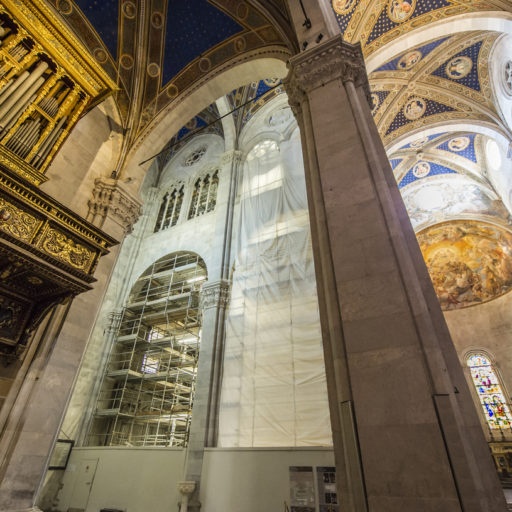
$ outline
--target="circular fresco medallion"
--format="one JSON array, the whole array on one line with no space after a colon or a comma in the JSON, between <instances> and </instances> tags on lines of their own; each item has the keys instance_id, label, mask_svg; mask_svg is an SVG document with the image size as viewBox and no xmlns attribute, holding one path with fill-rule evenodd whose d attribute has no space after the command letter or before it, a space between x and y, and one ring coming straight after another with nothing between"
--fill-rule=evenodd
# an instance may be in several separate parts
<instances>
[{"instance_id":1,"label":"circular fresco medallion","mask_svg":"<svg viewBox=\"0 0 512 512\"><path fill-rule=\"evenodd\" d=\"M419 148L421 147L429 141L428 137L423 137L410 142L410 147L413 148Z\"/></svg>"},{"instance_id":2,"label":"circular fresco medallion","mask_svg":"<svg viewBox=\"0 0 512 512\"><path fill-rule=\"evenodd\" d=\"M459 56L450 60L447 64L445 70L448 77L452 79L460 79L466 77L471 71L473 64L472 60L468 57L464 56Z\"/></svg>"},{"instance_id":3,"label":"circular fresco medallion","mask_svg":"<svg viewBox=\"0 0 512 512\"><path fill-rule=\"evenodd\" d=\"M400 23L405 21L410 18L414 11L416 6L416 0L388 0L388 15L390 19L396 23Z\"/></svg>"},{"instance_id":4,"label":"circular fresco medallion","mask_svg":"<svg viewBox=\"0 0 512 512\"><path fill-rule=\"evenodd\" d=\"M57 0L57 8L61 14L67 15L71 14L71 13L73 9L71 3L67 0Z\"/></svg>"},{"instance_id":5,"label":"circular fresco medallion","mask_svg":"<svg viewBox=\"0 0 512 512\"><path fill-rule=\"evenodd\" d=\"M147 71L148 75L154 78L159 76L160 72L160 68L158 64L154 63L150 63L147 68Z\"/></svg>"},{"instance_id":6,"label":"circular fresco medallion","mask_svg":"<svg viewBox=\"0 0 512 512\"><path fill-rule=\"evenodd\" d=\"M426 109L426 101L422 98L418 97L414 97L409 99L403 108L403 112L405 117L410 120L415 120L420 118L425 113Z\"/></svg>"},{"instance_id":7,"label":"circular fresco medallion","mask_svg":"<svg viewBox=\"0 0 512 512\"><path fill-rule=\"evenodd\" d=\"M204 73L209 71L211 67L211 62L209 58L205 57L204 57L199 60L198 65L200 71Z\"/></svg>"},{"instance_id":8,"label":"circular fresco medallion","mask_svg":"<svg viewBox=\"0 0 512 512\"><path fill-rule=\"evenodd\" d=\"M97 48L93 51L93 55L96 60L101 63L105 63L106 62L108 57L106 52L101 48Z\"/></svg>"},{"instance_id":9,"label":"circular fresco medallion","mask_svg":"<svg viewBox=\"0 0 512 512\"><path fill-rule=\"evenodd\" d=\"M426 176L430 173L431 168L429 163L427 162L421 161L423 162L419 162L414 166L413 171L413 175L418 178L422 178Z\"/></svg>"},{"instance_id":10,"label":"circular fresco medallion","mask_svg":"<svg viewBox=\"0 0 512 512\"><path fill-rule=\"evenodd\" d=\"M379 97L377 93L372 93L371 96L372 108L371 112L373 113L371 114L375 114L380 105L380 101Z\"/></svg>"},{"instance_id":11,"label":"circular fresco medallion","mask_svg":"<svg viewBox=\"0 0 512 512\"><path fill-rule=\"evenodd\" d=\"M128 18L132 20L135 16L137 11L135 4L133 2L126 0L122 7L123 14Z\"/></svg>"},{"instance_id":12,"label":"circular fresco medallion","mask_svg":"<svg viewBox=\"0 0 512 512\"><path fill-rule=\"evenodd\" d=\"M397 69L402 70L409 70L420 61L422 57L422 53L418 50L414 50L409 52L402 56L397 65Z\"/></svg>"},{"instance_id":13,"label":"circular fresco medallion","mask_svg":"<svg viewBox=\"0 0 512 512\"><path fill-rule=\"evenodd\" d=\"M281 80L282 79L276 78L265 78L267 79L263 79L263 81L267 86L272 87L278 85Z\"/></svg>"},{"instance_id":14,"label":"circular fresco medallion","mask_svg":"<svg viewBox=\"0 0 512 512\"><path fill-rule=\"evenodd\" d=\"M332 4L334 9L337 14L342 15L348 14L354 7L355 3L355 0L332 0Z\"/></svg>"},{"instance_id":15,"label":"circular fresco medallion","mask_svg":"<svg viewBox=\"0 0 512 512\"><path fill-rule=\"evenodd\" d=\"M465 136L459 136L461 137L456 137L452 139L448 142L448 147L451 151L458 152L462 151L468 147L470 143L470 138Z\"/></svg>"},{"instance_id":16,"label":"circular fresco medallion","mask_svg":"<svg viewBox=\"0 0 512 512\"><path fill-rule=\"evenodd\" d=\"M154 12L151 16L151 23L153 27L158 29L162 28L164 17L163 19L163 14L159 12Z\"/></svg>"},{"instance_id":17,"label":"circular fresco medallion","mask_svg":"<svg viewBox=\"0 0 512 512\"><path fill-rule=\"evenodd\" d=\"M168 96L168 97L173 98L177 97L179 92L178 88L175 84L171 84L167 87L166 92Z\"/></svg>"},{"instance_id":18,"label":"circular fresco medallion","mask_svg":"<svg viewBox=\"0 0 512 512\"><path fill-rule=\"evenodd\" d=\"M190 120L190 121L185 124L185 126L188 130L192 130L196 128L197 126L197 118L195 117Z\"/></svg>"},{"instance_id":19,"label":"circular fresco medallion","mask_svg":"<svg viewBox=\"0 0 512 512\"><path fill-rule=\"evenodd\" d=\"M244 37L237 37L239 38L235 39L234 44L235 49L237 52L241 52L245 50L246 46L246 41Z\"/></svg>"},{"instance_id":20,"label":"circular fresco medallion","mask_svg":"<svg viewBox=\"0 0 512 512\"><path fill-rule=\"evenodd\" d=\"M444 310L456 309L485 302L504 294L512 288L512 235L503 228L485 223L472 221L454 221L430 227L420 232L417 237L436 292L441 305Z\"/></svg>"},{"instance_id":21,"label":"circular fresco medallion","mask_svg":"<svg viewBox=\"0 0 512 512\"><path fill-rule=\"evenodd\" d=\"M124 69L129 69L133 66L134 62L133 58L131 55L127 54L123 54L120 58L119 62L120 62L121 67L126 68Z\"/></svg>"}]
</instances>

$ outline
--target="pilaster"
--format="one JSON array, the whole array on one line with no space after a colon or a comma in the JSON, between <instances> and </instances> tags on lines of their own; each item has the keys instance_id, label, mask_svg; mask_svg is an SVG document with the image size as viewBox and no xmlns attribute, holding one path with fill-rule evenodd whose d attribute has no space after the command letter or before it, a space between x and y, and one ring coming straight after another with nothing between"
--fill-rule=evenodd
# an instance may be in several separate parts
<instances>
[{"instance_id":1,"label":"pilaster","mask_svg":"<svg viewBox=\"0 0 512 512\"><path fill-rule=\"evenodd\" d=\"M186 459L185 476L187 482L196 482L196 487L188 505L189 510L198 511L201 506L199 499L199 491L204 454L204 450L212 437L217 411L216 402L219 391L218 387L220 383L216 375L220 370L223 354L223 348L225 310L228 305L230 294L230 282L225 280L204 283L201 291L202 323L201 346L200 350L192 416L192 420Z\"/></svg>"},{"instance_id":2,"label":"pilaster","mask_svg":"<svg viewBox=\"0 0 512 512\"><path fill-rule=\"evenodd\" d=\"M505 503L454 348L392 172L369 109L369 89L361 49L336 36L290 59L290 72L284 84L301 129L330 406L339 488L347 511L436 510L450 512L505 511Z\"/></svg>"}]
</instances>

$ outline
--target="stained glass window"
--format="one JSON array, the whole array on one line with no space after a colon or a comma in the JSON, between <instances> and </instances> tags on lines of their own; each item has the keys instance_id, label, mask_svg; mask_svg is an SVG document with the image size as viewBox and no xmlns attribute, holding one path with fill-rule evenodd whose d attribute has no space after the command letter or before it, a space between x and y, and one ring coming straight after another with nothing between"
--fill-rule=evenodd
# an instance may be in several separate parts
<instances>
[{"instance_id":1,"label":"stained glass window","mask_svg":"<svg viewBox=\"0 0 512 512\"><path fill-rule=\"evenodd\" d=\"M485 415L488 424L491 429L498 429L511 428L512 416L504 395L496 373L493 368L489 359L485 356L481 354L475 354L468 358L467 363Z\"/></svg>"}]
</instances>

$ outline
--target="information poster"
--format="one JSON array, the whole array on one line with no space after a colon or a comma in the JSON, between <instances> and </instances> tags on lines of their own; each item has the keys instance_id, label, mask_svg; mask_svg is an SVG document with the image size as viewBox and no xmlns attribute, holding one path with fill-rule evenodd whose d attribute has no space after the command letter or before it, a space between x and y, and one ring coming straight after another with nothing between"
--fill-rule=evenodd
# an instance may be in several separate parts
<instances>
[{"instance_id":1,"label":"information poster","mask_svg":"<svg viewBox=\"0 0 512 512\"><path fill-rule=\"evenodd\" d=\"M303 467L289 467L290 481L290 512L315 512L315 494L313 468L305 466Z\"/></svg>"},{"instance_id":2,"label":"information poster","mask_svg":"<svg viewBox=\"0 0 512 512\"><path fill-rule=\"evenodd\" d=\"M335 467L317 467L317 478L320 512L339 512L339 503L336 486L336 472Z\"/></svg>"}]
</instances>

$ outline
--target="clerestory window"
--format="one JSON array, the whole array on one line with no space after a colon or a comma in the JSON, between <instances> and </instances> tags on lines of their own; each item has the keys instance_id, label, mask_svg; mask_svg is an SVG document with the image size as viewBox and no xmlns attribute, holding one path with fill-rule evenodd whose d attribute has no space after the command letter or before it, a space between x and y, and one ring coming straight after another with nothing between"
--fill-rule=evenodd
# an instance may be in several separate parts
<instances>
[{"instance_id":1,"label":"clerestory window","mask_svg":"<svg viewBox=\"0 0 512 512\"><path fill-rule=\"evenodd\" d=\"M209 174L197 180L194 187L188 218L191 219L210 212L214 210L216 205L218 185L218 171L216 171L212 174Z\"/></svg>"},{"instance_id":2,"label":"clerestory window","mask_svg":"<svg viewBox=\"0 0 512 512\"><path fill-rule=\"evenodd\" d=\"M177 187L165 194L162 200L156 222L154 232L160 231L176 225L178 221L183 201L184 191L184 186L178 189Z\"/></svg>"}]
</instances>

